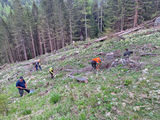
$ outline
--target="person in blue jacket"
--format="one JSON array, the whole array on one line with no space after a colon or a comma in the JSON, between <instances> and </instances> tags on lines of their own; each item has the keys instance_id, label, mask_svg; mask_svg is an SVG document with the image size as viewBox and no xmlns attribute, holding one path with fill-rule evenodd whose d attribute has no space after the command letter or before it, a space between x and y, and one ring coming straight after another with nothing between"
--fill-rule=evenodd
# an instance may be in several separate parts
<instances>
[{"instance_id":1,"label":"person in blue jacket","mask_svg":"<svg viewBox=\"0 0 160 120\"><path fill-rule=\"evenodd\" d=\"M20 96L22 97L24 92L24 90L28 93L30 93L30 91L31 90L27 89L27 85L24 79L22 78L24 77L20 77L20 78L16 83L16 87L18 88Z\"/></svg>"}]
</instances>

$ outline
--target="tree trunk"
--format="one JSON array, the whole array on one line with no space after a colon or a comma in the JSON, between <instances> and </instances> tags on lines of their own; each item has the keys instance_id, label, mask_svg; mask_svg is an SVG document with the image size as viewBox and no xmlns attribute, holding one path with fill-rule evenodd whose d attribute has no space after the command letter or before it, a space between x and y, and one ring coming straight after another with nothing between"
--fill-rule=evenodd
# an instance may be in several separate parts
<instances>
[{"instance_id":1,"label":"tree trunk","mask_svg":"<svg viewBox=\"0 0 160 120\"><path fill-rule=\"evenodd\" d=\"M61 33L62 45L62 49L65 45L65 43L64 34L63 27L61 27Z\"/></svg>"},{"instance_id":2,"label":"tree trunk","mask_svg":"<svg viewBox=\"0 0 160 120\"><path fill-rule=\"evenodd\" d=\"M133 27L136 27L138 23L138 6L139 8L138 0L135 0L135 5L136 3L135 10L134 23Z\"/></svg>"},{"instance_id":3,"label":"tree trunk","mask_svg":"<svg viewBox=\"0 0 160 120\"><path fill-rule=\"evenodd\" d=\"M52 33L53 37L53 42L54 50L58 49L57 48L56 41L55 31L53 29Z\"/></svg>"},{"instance_id":4,"label":"tree trunk","mask_svg":"<svg viewBox=\"0 0 160 120\"><path fill-rule=\"evenodd\" d=\"M62 16L63 18L62 12L60 7L59 22L60 20L60 32L61 30L60 35L61 33L60 37L62 41L61 40L62 49L65 45L64 32L64 25L62 24L64 24L62 20L63 20Z\"/></svg>"},{"instance_id":5,"label":"tree trunk","mask_svg":"<svg viewBox=\"0 0 160 120\"><path fill-rule=\"evenodd\" d=\"M16 61L21 61L20 55L20 51L18 45L17 46L15 50L16 52Z\"/></svg>"},{"instance_id":6,"label":"tree trunk","mask_svg":"<svg viewBox=\"0 0 160 120\"><path fill-rule=\"evenodd\" d=\"M103 30L103 9L101 4L101 21L100 32L104 31Z\"/></svg>"},{"instance_id":7,"label":"tree trunk","mask_svg":"<svg viewBox=\"0 0 160 120\"><path fill-rule=\"evenodd\" d=\"M25 44L25 40L23 36L25 36L24 31L22 30L19 35L20 39L21 39L22 47L24 55L24 59L27 60L28 60L27 55L26 47ZM23 59L22 58L22 60L23 60Z\"/></svg>"},{"instance_id":8,"label":"tree trunk","mask_svg":"<svg viewBox=\"0 0 160 120\"><path fill-rule=\"evenodd\" d=\"M7 50L8 52L7 48L7 44L5 40L4 48L5 54L7 55L5 55L7 62L8 63L12 62L10 61L9 58Z\"/></svg>"},{"instance_id":9,"label":"tree trunk","mask_svg":"<svg viewBox=\"0 0 160 120\"><path fill-rule=\"evenodd\" d=\"M24 39L23 41L23 49L25 60L28 60L27 55L26 47L24 43Z\"/></svg>"},{"instance_id":10,"label":"tree trunk","mask_svg":"<svg viewBox=\"0 0 160 120\"><path fill-rule=\"evenodd\" d=\"M39 31L40 30L37 30L38 34L38 38L40 47L40 55L44 54L43 53L42 42L41 37Z\"/></svg>"},{"instance_id":11,"label":"tree trunk","mask_svg":"<svg viewBox=\"0 0 160 120\"><path fill-rule=\"evenodd\" d=\"M122 7L121 16L121 31L125 30L124 29L124 7Z\"/></svg>"},{"instance_id":12,"label":"tree trunk","mask_svg":"<svg viewBox=\"0 0 160 120\"><path fill-rule=\"evenodd\" d=\"M99 13L99 8L98 10L98 14L97 12L98 16L98 19L97 17L98 21L97 20L98 23L98 32L100 29L100 25L99 16L100 18Z\"/></svg>"},{"instance_id":13,"label":"tree trunk","mask_svg":"<svg viewBox=\"0 0 160 120\"><path fill-rule=\"evenodd\" d=\"M51 52L53 51L53 47L51 35L49 25L47 22L47 26L48 30L47 29L48 33L49 40Z\"/></svg>"},{"instance_id":14,"label":"tree trunk","mask_svg":"<svg viewBox=\"0 0 160 120\"><path fill-rule=\"evenodd\" d=\"M84 4L84 8L85 16L85 39L89 38L88 37L87 22L87 15L86 8L86 4Z\"/></svg>"},{"instance_id":15,"label":"tree trunk","mask_svg":"<svg viewBox=\"0 0 160 120\"><path fill-rule=\"evenodd\" d=\"M156 0L156 14L158 12L159 4L160 1L158 0Z\"/></svg>"},{"instance_id":16,"label":"tree trunk","mask_svg":"<svg viewBox=\"0 0 160 120\"><path fill-rule=\"evenodd\" d=\"M34 41L32 30L31 25L30 27L30 32L32 43L33 55L35 58L36 56L36 54Z\"/></svg>"},{"instance_id":17,"label":"tree trunk","mask_svg":"<svg viewBox=\"0 0 160 120\"><path fill-rule=\"evenodd\" d=\"M45 36L43 32L44 31L41 32L42 36L42 38L41 36L44 47L44 53L45 51L44 55L45 54L47 53L47 49L45 39L44 35Z\"/></svg>"},{"instance_id":18,"label":"tree trunk","mask_svg":"<svg viewBox=\"0 0 160 120\"><path fill-rule=\"evenodd\" d=\"M74 42L73 41L72 30L72 22L71 11L70 12L70 20L69 18L70 26L70 43Z\"/></svg>"},{"instance_id":19,"label":"tree trunk","mask_svg":"<svg viewBox=\"0 0 160 120\"><path fill-rule=\"evenodd\" d=\"M9 44L9 43L8 39L6 44L8 44L8 48L9 52L8 50L9 54L9 58L11 63L15 63L14 62L12 51Z\"/></svg>"}]
</instances>

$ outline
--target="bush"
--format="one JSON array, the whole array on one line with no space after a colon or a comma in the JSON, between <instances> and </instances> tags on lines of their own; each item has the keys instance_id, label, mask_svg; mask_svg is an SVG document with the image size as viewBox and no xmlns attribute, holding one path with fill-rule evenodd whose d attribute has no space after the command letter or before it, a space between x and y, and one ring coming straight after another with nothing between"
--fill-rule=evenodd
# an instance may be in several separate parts
<instances>
[{"instance_id":1,"label":"bush","mask_svg":"<svg viewBox=\"0 0 160 120\"><path fill-rule=\"evenodd\" d=\"M125 80L124 83L125 86L128 86L133 83L132 82L131 80Z\"/></svg>"},{"instance_id":2,"label":"bush","mask_svg":"<svg viewBox=\"0 0 160 120\"><path fill-rule=\"evenodd\" d=\"M86 120L86 114L85 113L81 113L79 117L79 120Z\"/></svg>"},{"instance_id":3,"label":"bush","mask_svg":"<svg viewBox=\"0 0 160 120\"><path fill-rule=\"evenodd\" d=\"M84 68L86 66L83 64L79 64L80 68Z\"/></svg>"},{"instance_id":4,"label":"bush","mask_svg":"<svg viewBox=\"0 0 160 120\"><path fill-rule=\"evenodd\" d=\"M8 104L8 99L6 95L2 94L0 94L0 114L5 115L9 114L8 113L8 107L7 102Z\"/></svg>"},{"instance_id":5,"label":"bush","mask_svg":"<svg viewBox=\"0 0 160 120\"><path fill-rule=\"evenodd\" d=\"M32 113L33 112L29 109L27 109L23 111L22 114L24 115L28 115Z\"/></svg>"},{"instance_id":6,"label":"bush","mask_svg":"<svg viewBox=\"0 0 160 120\"><path fill-rule=\"evenodd\" d=\"M50 99L50 103L55 104L59 101L60 101L61 97L59 94L53 94L51 98Z\"/></svg>"}]
</instances>

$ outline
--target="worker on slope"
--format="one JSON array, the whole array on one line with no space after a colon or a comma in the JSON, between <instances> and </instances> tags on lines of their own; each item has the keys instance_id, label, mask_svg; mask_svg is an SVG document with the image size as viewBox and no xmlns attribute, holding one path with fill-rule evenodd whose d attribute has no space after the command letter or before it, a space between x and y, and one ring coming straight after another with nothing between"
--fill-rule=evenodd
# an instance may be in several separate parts
<instances>
[{"instance_id":1,"label":"worker on slope","mask_svg":"<svg viewBox=\"0 0 160 120\"><path fill-rule=\"evenodd\" d=\"M94 69L99 70L99 69L101 65L101 60L98 56L97 58L93 58L91 64Z\"/></svg>"},{"instance_id":2,"label":"worker on slope","mask_svg":"<svg viewBox=\"0 0 160 120\"><path fill-rule=\"evenodd\" d=\"M49 69L49 73L50 73L52 80L54 78L53 71L53 67L51 67Z\"/></svg>"},{"instance_id":3,"label":"worker on slope","mask_svg":"<svg viewBox=\"0 0 160 120\"><path fill-rule=\"evenodd\" d=\"M36 71L40 70L38 69L42 70L41 65L40 61L41 63L40 59L38 59L35 64Z\"/></svg>"},{"instance_id":4,"label":"worker on slope","mask_svg":"<svg viewBox=\"0 0 160 120\"><path fill-rule=\"evenodd\" d=\"M125 51L123 56L127 59L129 59L130 55L133 54L133 51L129 51L127 47L125 50L127 51Z\"/></svg>"},{"instance_id":5,"label":"worker on slope","mask_svg":"<svg viewBox=\"0 0 160 120\"><path fill-rule=\"evenodd\" d=\"M23 90L24 90L29 93L31 92L29 91L31 90L27 89L27 85L24 79L22 78L24 77L20 77L20 78L16 83L16 87L18 88L20 96L22 97L24 92Z\"/></svg>"},{"instance_id":6,"label":"worker on slope","mask_svg":"<svg viewBox=\"0 0 160 120\"><path fill-rule=\"evenodd\" d=\"M128 48L126 48L124 54L123 53L123 58L121 60L123 65L127 65L128 64L130 60L129 59L130 55L133 54L133 51L129 51Z\"/></svg>"}]
</instances>

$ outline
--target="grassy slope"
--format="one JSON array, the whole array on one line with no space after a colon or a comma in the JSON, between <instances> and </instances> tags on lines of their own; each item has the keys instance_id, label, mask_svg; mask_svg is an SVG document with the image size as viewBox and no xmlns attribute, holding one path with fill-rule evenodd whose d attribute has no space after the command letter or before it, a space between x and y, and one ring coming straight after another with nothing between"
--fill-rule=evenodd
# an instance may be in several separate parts
<instances>
[{"instance_id":1,"label":"grassy slope","mask_svg":"<svg viewBox=\"0 0 160 120\"><path fill-rule=\"evenodd\" d=\"M124 41L120 41L112 40L112 42L108 41L93 44L84 50L83 45L89 41L85 41L85 43L79 42L79 48L74 48L70 46L61 50L57 54L53 55L48 55L48 57L43 56L41 57L47 59L47 64L42 65L44 71L35 72L30 76L26 75L25 79L26 81L32 78L27 85L31 88L38 88L34 94L25 95L24 97L20 98L19 97L18 91L15 87L15 80L6 86L8 87L3 87L3 93L7 93L10 101L9 106L9 112L8 116L0 116L0 119L16 120L17 118L39 120L55 119L56 120L87 120L85 119L95 120L99 119L100 120L112 119L125 120L149 120L151 119L156 120L160 119L160 102L160 81L158 77L152 75L160 72L160 67L153 64L159 63L160 56L152 57L144 57L140 60L146 64L143 69L147 68L148 72L143 74L142 70L138 70L140 71L124 69L122 66L118 66L109 70L105 70L101 71L96 74L90 73L85 73L77 74L77 76L86 76L90 79L88 84L81 83L81 85L74 80L67 77L67 72L62 71L58 73L55 79L53 80L50 79L48 73L48 68L53 65L55 68L61 68L67 65L73 66L78 69L82 68L88 65L88 61L93 57L95 57L95 53L102 52L108 52L120 49L119 50L123 51L125 47L129 47L133 50L139 50L134 47L137 46L142 46L145 44L152 43L160 48L160 31L149 35L142 35L147 31L141 31L124 37L127 39ZM14 73L23 63L20 63L20 65L17 64L7 69L8 74L1 72L1 79ZM65 55L67 56L75 54L73 53L78 53L78 55L72 56L62 61L55 59L58 59ZM60 98L56 104L51 102L51 97L53 100L56 93L56 99ZM39 95L49 89L51 90L47 95ZM151 52L160 53L158 48ZM46 88L45 85L48 81L50 85ZM100 48L95 48L101 46ZM123 84L127 84L126 86Z\"/></svg>"}]
</instances>

